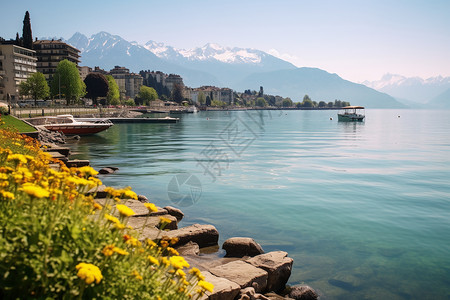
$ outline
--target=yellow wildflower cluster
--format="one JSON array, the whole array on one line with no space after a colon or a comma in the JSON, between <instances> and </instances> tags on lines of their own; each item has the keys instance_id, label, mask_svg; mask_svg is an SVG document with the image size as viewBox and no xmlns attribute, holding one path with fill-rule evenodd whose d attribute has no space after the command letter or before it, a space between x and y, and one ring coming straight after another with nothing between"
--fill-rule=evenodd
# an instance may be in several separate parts
<instances>
[{"instance_id":1,"label":"yellow wildflower cluster","mask_svg":"<svg viewBox=\"0 0 450 300\"><path fill-rule=\"evenodd\" d=\"M137 195L129 188L119 189L105 188L110 197L102 205L94 201L94 197L86 194L103 183L96 177L97 173L92 167L69 168L39 149L39 144L32 139L0 129L0 205L0 219L5 221L2 225L2 235L9 237L0 243L0 265L5 266L3 282L12 284L4 287L2 296L9 299L26 298L63 298L68 295L90 298L183 299L200 297L206 291L212 291L212 285L206 282L198 269L185 270L190 265L172 246L179 241L175 238L147 239L144 243L139 240L139 234L125 223L135 212L123 204L109 205L108 200L137 199ZM15 258L18 250L23 258L12 266L8 263ZM157 207L151 203L144 203L149 212L157 212ZM173 220L161 218L162 227L168 224ZM29 271L31 267L35 268L36 277L30 276ZM23 241L27 241L27 249L23 249ZM27 228L27 230L17 230L17 228ZM75 273L79 280L74 281ZM198 296L192 296L196 291Z\"/></svg>"}]
</instances>

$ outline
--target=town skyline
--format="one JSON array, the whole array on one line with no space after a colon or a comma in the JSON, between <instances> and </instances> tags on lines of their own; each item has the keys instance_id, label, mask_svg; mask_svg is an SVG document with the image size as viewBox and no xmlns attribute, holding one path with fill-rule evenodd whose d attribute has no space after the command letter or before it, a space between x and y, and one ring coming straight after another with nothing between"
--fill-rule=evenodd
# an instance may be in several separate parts
<instances>
[{"instance_id":1,"label":"town skyline","mask_svg":"<svg viewBox=\"0 0 450 300\"><path fill-rule=\"evenodd\" d=\"M30 12L34 38L54 36L68 39L77 31L88 36L103 31L120 36L127 40L135 41L142 45L151 40L182 49L192 49L212 42L227 47L236 47L258 49L292 63L298 67L316 67L355 82L380 79L386 73L425 78L440 76L450 76L450 61L447 57L450 52L450 42L447 37L450 30L450 21L445 17L450 8L450 3L443 1L396 1L392 3L385 1L347 1L336 3L329 1L316 1L312 3L301 1L285 1L278 3L271 1L247 1L243 3L232 1L221 3L200 1L188 2L175 1L170 4L150 1L134 1L130 4L116 1L102 2L79 1L75 7L55 1L47 1L40 4L27 0L20 2L6 2L1 5L7 12L0 22L0 36L6 39L13 38L22 27L22 21L25 10Z\"/></svg>"}]
</instances>

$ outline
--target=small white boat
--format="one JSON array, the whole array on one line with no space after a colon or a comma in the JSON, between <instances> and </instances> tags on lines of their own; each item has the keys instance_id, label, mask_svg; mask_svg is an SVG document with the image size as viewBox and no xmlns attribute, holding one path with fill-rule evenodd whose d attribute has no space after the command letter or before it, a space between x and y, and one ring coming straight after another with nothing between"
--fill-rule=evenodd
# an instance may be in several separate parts
<instances>
[{"instance_id":1,"label":"small white boat","mask_svg":"<svg viewBox=\"0 0 450 300\"><path fill-rule=\"evenodd\" d=\"M56 131L61 132L67 135L83 135L94 134L105 130L114 125L109 119L98 118L86 119L76 119L71 115L59 115L55 116L44 117L29 119L28 122L29 122L37 127L43 127L51 131Z\"/></svg>"},{"instance_id":2,"label":"small white boat","mask_svg":"<svg viewBox=\"0 0 450 300\"><path fill-rule=\"evenodd\" d=\"M364 120L365 116L364 111L364 107L360 106L345 106L347 107L342 107L342 112L341 110L338 114L338 121L351 122L360 122Z\"/></svg>"}]
</instances>

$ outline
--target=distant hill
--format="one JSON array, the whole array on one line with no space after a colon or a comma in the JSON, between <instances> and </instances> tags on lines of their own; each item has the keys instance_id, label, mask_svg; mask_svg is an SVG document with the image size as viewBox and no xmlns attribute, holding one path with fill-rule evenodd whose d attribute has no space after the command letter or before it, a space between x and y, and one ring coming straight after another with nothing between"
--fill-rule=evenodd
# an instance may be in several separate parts
<instances>
[{"instance_id":1,"label":"distant hill","mask_svg":"<svg viewBox=\"0 0 450 300\"><path fill-rule=\"evenodd\" d=\"M423 104L428 102L450 88L450 77L444 77L440 76L423 79L419 77L409 77L393 74L385 74L380 80L374 81L366 81L362 83L367 86L388 94L396 98L403 99Z\"/></svg>"},{"instance_id":2,"label":"distant hill","mask_svg":"<svg viewBox=\"0 0 450 300\"><path fill-rule=\"evenodd\" d=\"M428 103L429 107L433 108L437 108L450 109L450 88L446 90L446 91L434 98Z\"/></svg>"},{"instance_id":3,"label":"distant hill","mask_svg":"<svg viewBox=\"0 0 450 300\"><path fill-rule=\"evenodd\" d=\"M348 101L353 105L360 105L369 108L405 108L406 106L402 104L389 95L379 92L364 85L351 82L343 79L335 74L331 74L318 68L299 68L292 70L283 70L265 73L251 75L241 82L238 88L243 89L256 85L260 85L264 86L264 91L270 94L279 95L285 97L289 96L295 101L301 101L306 93L313 101L324 101L328 102L336 100Z\"/></svg>"},{"instance_id":4,"label":"distant hill","mask_svg":"<svg viewBox=\"0 0 450 300\"><path fill-rule=\"evenodd\" d=\"M204 85L212 85L231 88L237 91L243 91L247 89L256 90L263 85L265 93L289 97L296 101L301 101L306 93L315 101L333 101L337 99L368 107L388 108L397 107L405 107L393 98L363 85L354 83L344 80L337 75L319 69L305 68L298 68L290 63L259 50L251 49L223 47L216 44L210 44L190 50L176 49L161 43L150 41L143 46L133 42L129 42L119 36L110 34L106 32L101 32L93 35L89 38L80 33L75 33L67 42L81 51L81 65L86 65L91 67L98 66L108 71L117 65L127 67L133 72L138 72L142 70L152 70L178 74L182 76L185 84L192 87L198 87Z\"/></svg>"}]
</instances>

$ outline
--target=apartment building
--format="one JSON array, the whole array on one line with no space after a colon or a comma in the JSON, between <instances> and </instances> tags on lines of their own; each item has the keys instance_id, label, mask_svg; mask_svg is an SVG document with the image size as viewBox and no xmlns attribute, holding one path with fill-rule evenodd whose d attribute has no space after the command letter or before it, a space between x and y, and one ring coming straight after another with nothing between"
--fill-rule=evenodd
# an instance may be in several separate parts
<instances>
[{"instance_id":1,"label":"apartment building","mask_svg":"<svg viewBox=\"0 0 450 300\"><path fill-rule=\"evenodd\" d=\"M50 82L53 76L60 61L66 59L74 63L78 66L79 61L80 54L79 56L80 51L74 47L71 46L65 43L60 40L38 40L33 43L33 47L36 52L37 62L37 71L43 73L48 81Z\"/></svg>"},{"instance_id":2,"label":"apartment building","mask_svg":"<svg viewBox=\"0 0 450 300\"><path fill-rule=\"evenodd\" d=\"M0 100L9 101L13 104L15 102L19 99L19 86L21 82L26 80L30 75L36 72L37 62L36 51L15 45L12 41L2 41L0 44Z\"/></svg>"},{"instance_id":3,"label":"apartment building","mask_svg":"<svg viewBox=\"0 0 450 300\"><path fill-rule=\"evenodd\" d=\"M232 89L228 88L222 88L211 86L204 86L197 88L184 88L184 97L192 100L193 102L198 103L198 99L201 92L205 97L209 96L213 100L218 100L226 103L230 105L234 104L234 94Z\"/></svg>"},{"instance_id":4,"label":"apartment building","mask_svg":"<svg viewBox=\"0 0 450 300\"><path fill-rule=\"evenodd\" d=\"M143 83L143 77L138 74L128 72L130 70L124 67L116 66L115 65L114 69L110 70L110 74L115 80L119 87L120 95L121 95L121 99L125 99L130 98L134 99L139 92L141 87Z\"/></svg>"}]
</instances>

